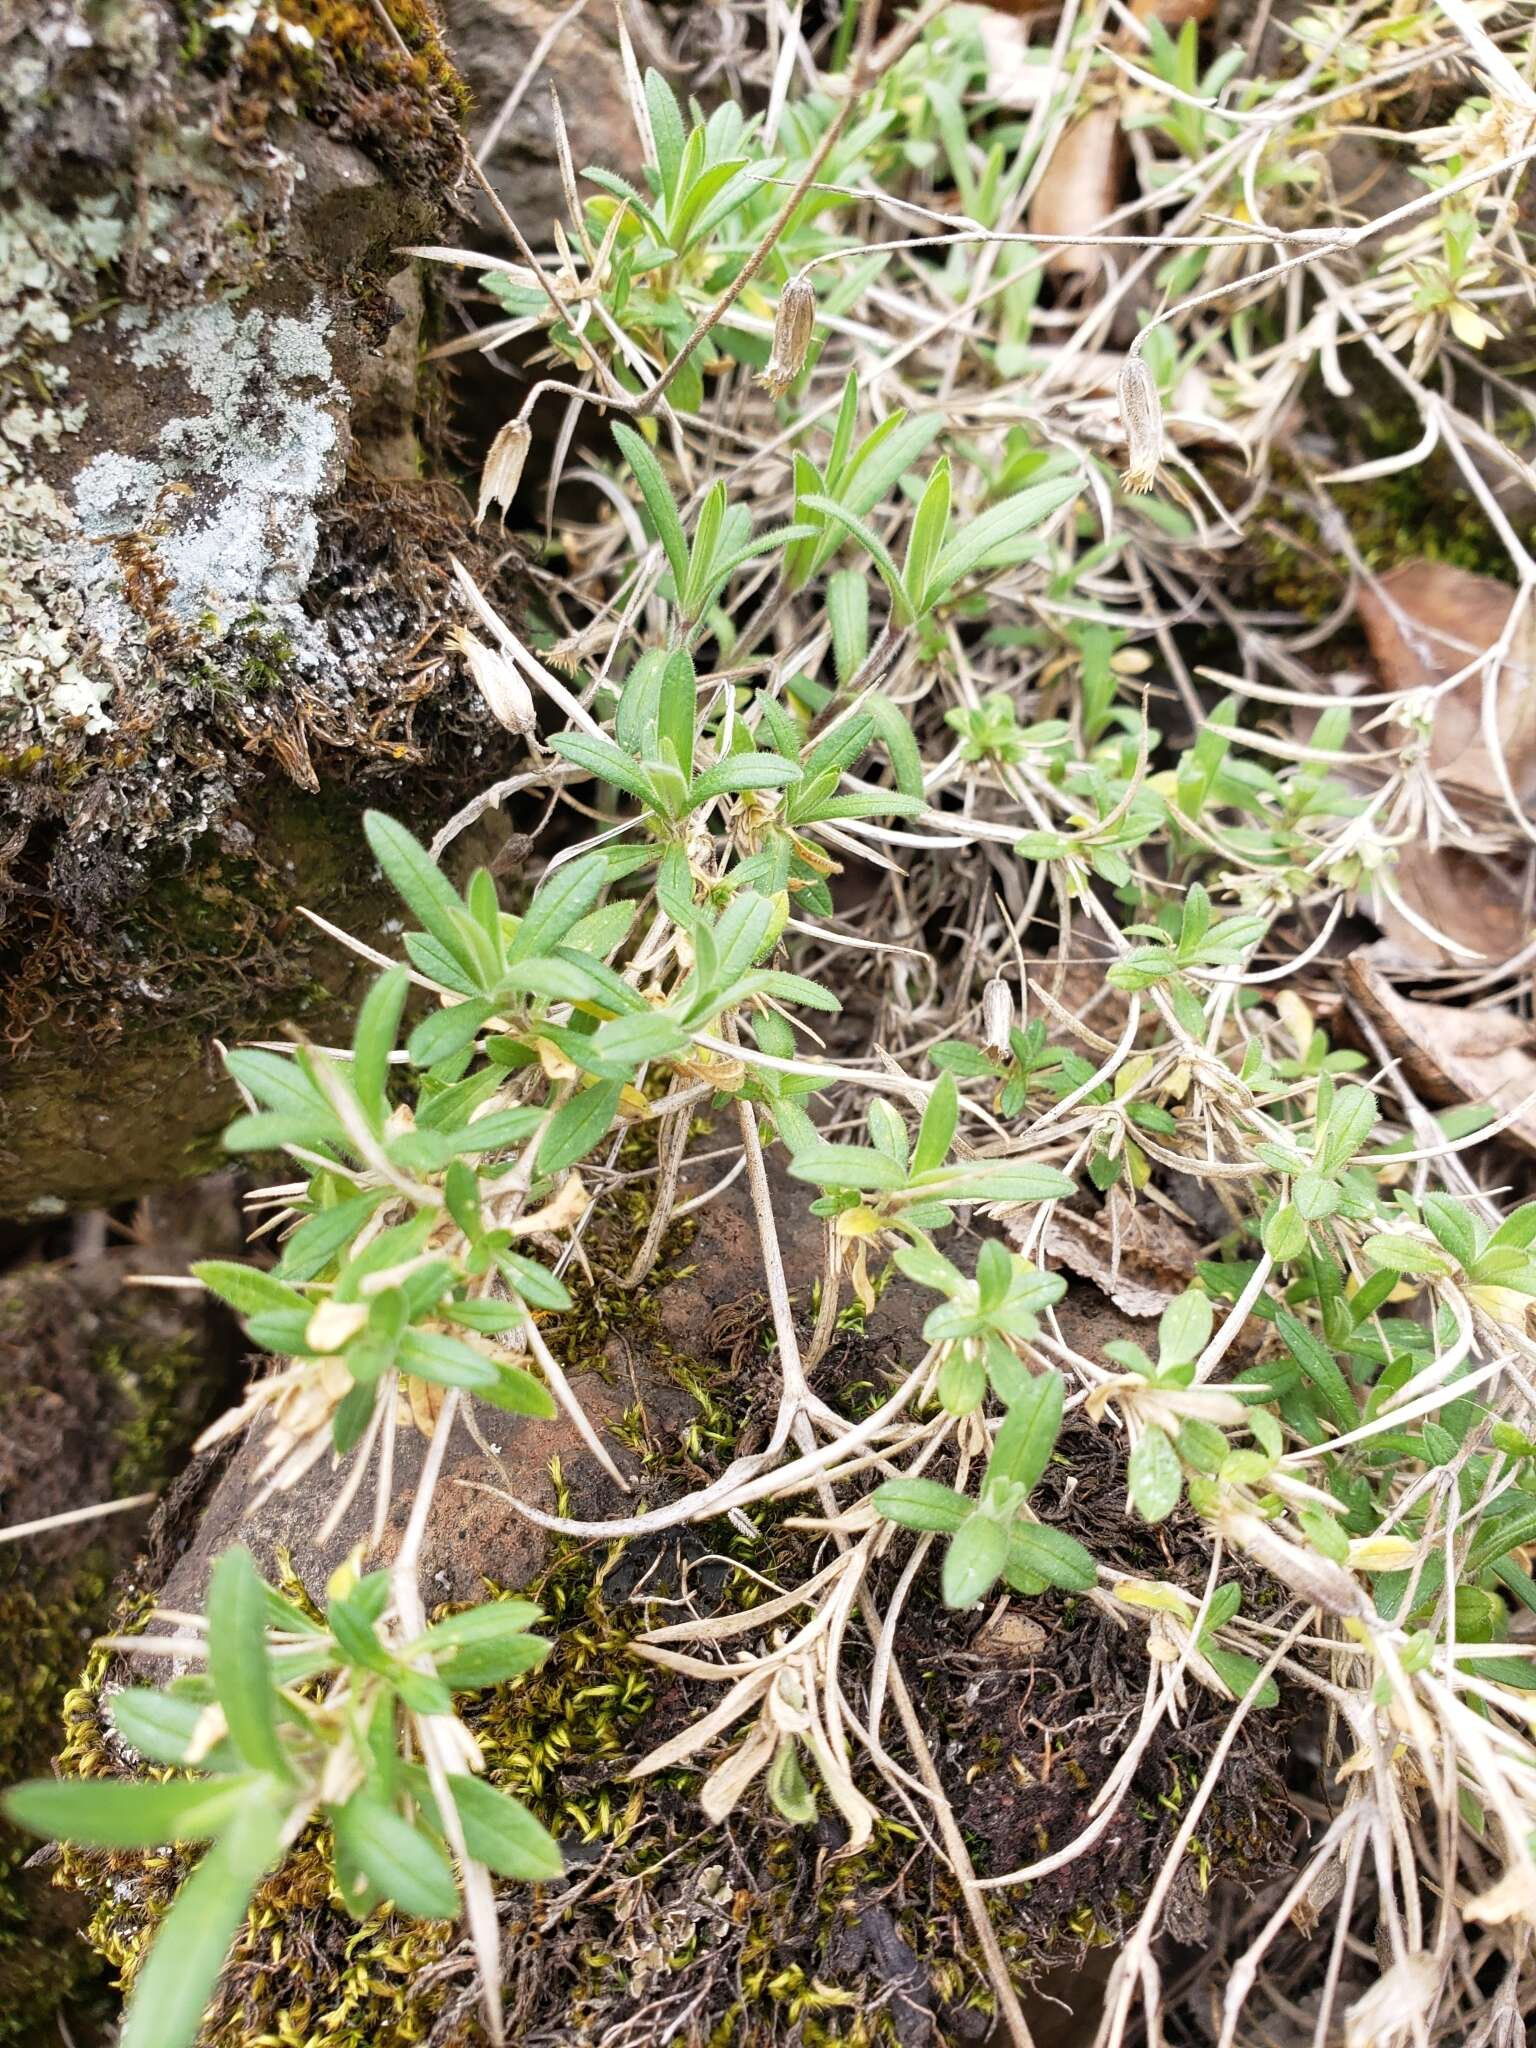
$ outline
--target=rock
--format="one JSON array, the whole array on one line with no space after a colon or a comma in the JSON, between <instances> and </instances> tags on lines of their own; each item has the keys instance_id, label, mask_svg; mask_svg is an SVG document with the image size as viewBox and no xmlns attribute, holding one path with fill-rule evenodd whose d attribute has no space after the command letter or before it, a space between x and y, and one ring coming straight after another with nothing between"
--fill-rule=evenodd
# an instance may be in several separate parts
<instances>
[{"instance_id":1,"label":"rock","mask_svg":"<svg viewBox=\"0 0 1536 2048\"><path fill-rule=\"evenodd\" d=\"M322 958L295 925L299 904L373 933L391 907L362 851L358 815L369 778L412 764L409 788L389 798L423 822L496 773L509 747L434 637L449 607L449 555L477 552L457 493L419 477L417 362L423 294L394 251L449 233L465 97L422 0L373 7L248 0L213 18L162 0L20 0L7 19L0 112L0 641L0 1212L111 1202L202 1168L231 1103L208 1046L300 1017L319 1036L345 1012L352 978L328 945Z\"/></svg>"},{"instance_id":2,"label":"rock","mask_svg":"<svg viewBox=\"0 0 1536 2048\"><path fill-rule=\"evenodd\" d=\"M567 0L445 0L445 20L454 58L475 100L470 135L492 184L530 243L545 244L553 218L565 224L568 211L560 178L549 89L552 82L559 95L576 170L597 163L635 181L641 174L643 157L626 89L614 8L595 5L562 27L531 86L526 75L540 43L567 10ZM628 0L624 10L641 71L650 63L666 68L666 46L647 0ZM522 96L511 113L505 113L506 102L522 88Z\"/></svg>"},{"instance_id":3,"label":"rock","mask_svg":"<svg viewBox=\"0 0 1536 2048\"><path fill-rule=\"evenodd\" d=\"M205 1296L130 1287L136 1272L181 1272L190 1257L231 1251L239 1234L229 1190L203 1184L194 1206L159 1201L140 1207L133 1241L10 1266L0 1277L0 1523L10 1525L144 1491L174 1478L193 1437L230 1391L235 1363L234 1327ZM149 1518L142 1508L0 1548L0 1783L45 1771L56 1743L60 1711L93 1635L110 1622L115 1576L130 1565ZM23 2048L45 2039L92 2039L103 1996L88 1949L74 1937L81 1903L49 1884L47 1870L24 1867L33 1847L8 1836L0 1864L0 2045ZM66 2002L74 2033L59 2033L53 2016Z\"/></svg>"}]
</instances>

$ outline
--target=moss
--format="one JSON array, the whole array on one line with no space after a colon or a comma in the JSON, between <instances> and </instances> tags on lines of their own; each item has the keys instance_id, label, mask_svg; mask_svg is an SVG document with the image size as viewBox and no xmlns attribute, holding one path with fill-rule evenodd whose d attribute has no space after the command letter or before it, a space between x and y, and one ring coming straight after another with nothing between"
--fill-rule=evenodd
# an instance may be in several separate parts
<instances>
[{"instance_id":1,"label":"moss","mask_svg":"<svg viewBox=\"0 0 1536 2048\"><path fill-rule=\"evenodd\" d=\"M1459 470L1442 449L1420 464L1364 482L1325 486L1325 496L1346 524L1365 566L1380 573L1414 559L1434 560L1508 581L1512 573L1508 552ZM1311 515L1297 507L1297 497L1310 497L1313 488L1277 450L1273 464L1277 491L1250 522L1247 550L1261 599L1314 621L1328 616L1339 605L1343 571L1336 551ZM1406 453L1421 440L1421 426L1394 409L1378 412L1367 406L1340 429L1348 465ZM1530 424L1522 417L1499 424L1512 447L1529 438Z\"/></svg>"},{"instance_id":2,"label":"moss","mask_svg":"<svg viewBox=\"0 0 1536 2048\"><path fill-rule=\"evenodd\" d=\"M110 1562L99 1553L89 1553L43 1591L17 1581L0 1588L0 1639L13 1648L0 1672L0 1783L45 1770L53 1735L84 1646L109 1612ZM72 1936L73 1913L51 1908L42 1876L21 1869L36 1844L10 1837L0 1849L0 2045L28 2048L53 2032L53 2015L63 2006L95 2007L100 1999L97 1968L88 1948Z\"/></svg>"},{"instance_id":3,"label":"moss","mask_svg":"<svg viewBox=\"0 0 1536 2048\"><path fill-rule=\"evenodd\" d=\"M208 34L200 0L179 0L187 30L182 46L183 60L206 72L228 75L235 89L228 95L235 133L243 144L262 139L273 112L279 110L313 120L338 139L350 141L367 153L400 185L437 201L457 180L461 162L460 128L471 107L468 93L447 55L434 10L422 0L388 0L381 9L367 0L281 0L261 8L250 35Z\"/></svg>"},{"instance_id":4,"label":"moss","mask_svg":"<svg viewBox=\"0 0 1536 2048\"><path fill-rule=\"evenodd\" d=\"M629 1782L635 1761L718 1704L720 1690L635 1659L630 1646L646 1612L633 1591L711 1612L747 1608L763 1597L758 1574L803 1577L806 1537L785 1527L793 1504L756 1508L750 1531L723 1524L627 1542L559 1543L524 1593L543 1607L554 1648L543 1668L466 1706L491 1779L525 1800L566 1846L570 1904L551 1915L547 1893L504 1886L501 1899L507 2007L521 2048L646 2038L681 2016L684 2047L900 2048L918 2038L983 2041L993 2002L958 1887L890 1800L867 1849L850 1858L829 1812L806 1828L780 1821L756 1787L721 1829L700 1824L697 1767ZM946 1613L927 1578L912 1589L898 1651L935 1743L947 1789L982 1873L1009 1868L1081 1832L1141 1683L1102 1616L1085 1602L1049 1604L1050 1668L979 1655L967 1619ZM333 1893L323 1832L315 1830L257 1897L206 2048L405 2048L424 2039L481 2048L473 1979L432 1965L463 1952L456 1930L378 1918L354 1927ZM562 1324L579 1367L600 1367L616 1335L695 1394L696 1421L659 1439L636 1412L628 1430L656 1495L715 1476L761 1389L759 1317L748 1302L716 1310L706 1357L667 1350L662 1297L695 1248L671 1240L656 1284L628 1293L601 1277L625 1267L646 1220L643 1195L622 1227L602 1226L588 1248L596 1274ZM1136 1914L1226 1719L1220 1703L1202 1695L1149 1752L1113 1841L1084 1864L1030 1886L985 1895L999 1941L1020 1984L1116 1942ZM1276 1752L1273 1727L1241 1744L1190 1858L1183 1926L1195 1927L1215 1877L1267 1878L1285 1852L1286 1807L1266 1756ZM92 1939L130 1977L184 1867L171 1858L73 1856L63 1877L94 1900ZM1123 1518L1123 1470L1089 1466L1086 1429L1058 1475L1082 1516L1112 1518L1120 1546L1153 1542ZM109 1665L99 1660L73 1703L69 1769L110 1764L99 1716ZM848 1335L823 1360L824 1389L843 1403L881 1377L875 1339ZM1105 1557L1132 1570L1148 1559L1107 1542ZM633 1165L654 1134L637 1134Z\"/></svg>"},{"instance_id":5,"label":"moss","mask_svg":"<svg viewBox=\"0 0 1536 2048\"><path fill-rule=\"evenodd\" d=\"M203 1337L205 1312L181 1296L122 1286L124 1259L111 1252L87 1261L18 1265L0 1281L0 1486L13 1522L153 1487L181 1468L191 1440L223 1397ZM0 1551L0 1784L47 1772L64 1710L94 1635L111 1620L114 1578L132 1559L142 1524L122 1515L80 1530L60 1532ZM59 2038L51 2015L65 2010L79 2039L95 2038L94 2023L107 2002L99 1966L77 1932L82 1902L49 1886L46 1871L23 1868L37 1845L7 1832L0 1854L0 2048Z\"/></svg>"}]
</instances>

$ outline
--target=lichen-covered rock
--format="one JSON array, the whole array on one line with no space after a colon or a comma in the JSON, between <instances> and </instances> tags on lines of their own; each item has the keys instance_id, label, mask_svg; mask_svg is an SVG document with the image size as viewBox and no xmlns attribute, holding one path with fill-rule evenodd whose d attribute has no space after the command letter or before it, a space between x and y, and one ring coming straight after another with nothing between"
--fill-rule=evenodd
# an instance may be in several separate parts
<instances>
[{"instance_id":1,"label":"lichen-covered rock","mask_svg":"<svg viewBox=\"0 0 1536 2048\"><path fill-rule=\"evenodd\" d=\"M355 818L368 774L410 763L418 817L497 765L479 757L495 729L439 644L452 553L479 558L456 492L422 479L414 433L421 292L397 248L446 233L461 156L463 94L421 0L240 0L220 10L160 0L20 0L5 21L0 116L0 878L1 1209L110 1201L199 1167L226 1107L206 1045L302 1013L315 1024L326 983L303 949L277 943L300 903L361 923L380 915Z\"/></svg>"}]
</instances>

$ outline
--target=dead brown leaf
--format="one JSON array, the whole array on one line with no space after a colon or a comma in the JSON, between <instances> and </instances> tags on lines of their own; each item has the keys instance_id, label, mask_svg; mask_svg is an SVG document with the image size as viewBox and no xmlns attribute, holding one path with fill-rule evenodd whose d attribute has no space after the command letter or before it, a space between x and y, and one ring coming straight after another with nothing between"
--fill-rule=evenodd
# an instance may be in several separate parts
<instances>
[{"instance_id":1,"label":"dead brown leaf","mask_svg":"<svg viewBox=\"0 0 1536 2048\"><path fill-rule=\"evenodd\" d=\"M1361 589L1357 608L1384 686L1403 691L1439 685L1494 646L1508 626L1516 592L1502 581L1440 562L1417 560L1399 566ZM1504 790L1482 732L1484 673L1479 669L1438 700L1430 746L1430 766L1443 782L1505 809ZM1536 799L1536 619L1528 606L1497 680L1497 735L1511 784L1521 801Z\"/></svg>"},{"instance_id":2,"label":"dead brown leaf","mask_svg":"<svg viewBox=\"0 0 1536 2048\"><path fill-rule=\"evenodd\" d=\"M1132 11L1137 21L1146 22L1156 19L1164 28L1175 31L1190 19L1200 24L1211 18L1216 8L1216 0L1134 0Z\"/></svg>"},{"instance_id":3,"label":"dead brown leaf","mask_svg":"<svg viewBox=\"0 0 1536 2048\"><path fill-rule=\"evenodd\" d=\"M1364 952L1356 952L1345 964L1345 979L1352 999L1374 1024L1390 1054L1402 1061L1404 1076L1425 1101L1437 1107L1484 1102L1503 1115L1536 1091L1536 1026L1505 1009L1472 1009L1404 998ZM1536 1155L1536 1109L1535 1105L1508 1127L1507 1136Z\"/></svg>"},{"instance_id":4,"label":"dead brown leaf","mask_svg":"<svg viewBox=\"0 0 1536 2048\"><path fill-rule=\"evenodd\" d=\"M1531 926L1520 869L1450 845L1415 844L1400 849L1393 875L1399 893L1418 915L1489 962L1505 961L1523 948ZM1383 898L1370 907L1399 960L1421 966L1448 967L1468 964L1429 938Z\"/></svg>"},{"instance_id":5,"label":"dead brown leaf","mask_svg":"<svg viewBox=\"0 0 1536 2048\"><path fill-rule=\"evenodd\" d=\"M1508 794L1483 729L1485 670L1480 667L1435 699L1426 770L1464 827L1435 818L1429 835L1400 849L1391 880L1412 913L1482 960L1497 962L1518 953L1530 934L1529 844L1516 834ZM1516 594L1507 583L1446 564L1415 559L1363 586L1357 607L1382 684L1404 694L1442 686L1507 636L1509 643L1497 673L1495 711L1497 746L1516 803L1525 811L1536 801L1536 615L1529 611L1509 630ZM1438 944L1378 892L1371 911L1400 959L1423 966L1466 965L1466 956Z\"/></svg>"},{"instance_id":6,"label":"dead brown leaf","mask_svg":"<svg viewBox=\"0 0 1536 2048\"><path fill-rule=\"evenodd\" d=\"M1030 206L1029 229L1035 235L1065 236L1100 229L1117 203L1125 146L1117 104L1106 103L1092 107L1065 130L1057 141ZM1103 268L1103 252L1085 244L1063 244L1052 249L1046 269L1056 277L1090 279Z\"/></svg>"},{"instance_id":7,"label":"dead brown leaf","mask_svg":"<svg viewBox=\"0 0 1536 2048\"><path fill-rule=\"evenodd\" d=\"M1130 1317L1156 1317L1193 1279L1198 1249L1194 1235L1150 1199L1133 1203L1120 1188L1112 1188L1103 1210L1096 1216L1058 1209L1054 1211L1043 1245L1048 1256L1098 1287L1115 1306Z\"/></svg>"}]
</instances>

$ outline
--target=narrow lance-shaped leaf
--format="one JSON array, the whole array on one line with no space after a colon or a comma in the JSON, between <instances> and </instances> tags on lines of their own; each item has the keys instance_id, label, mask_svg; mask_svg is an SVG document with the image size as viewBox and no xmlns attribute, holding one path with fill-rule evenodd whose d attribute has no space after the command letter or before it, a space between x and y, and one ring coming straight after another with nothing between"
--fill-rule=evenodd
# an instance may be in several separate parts
<instances>
[{"instance_id":1,"label":"narrow lance-shaped leaf","mask_svg":"<svg viewBox=\"0 0 1536 2048\"><path fill-rule=\"evenodd\" d=\"M219 1557L211 1577L207 1603L209 1672L236 1750L254 1767L285 1777L289 1768L278 1736L275 1693L268 1658L264 1588L248 1549L236 1545Z\"/></svg>"},{"instance_id":2,"label":"narrow lance-shaped leaf","mask_svg":"<svg viewBox=\"0 0 1536 2048\"><path fill-rule=\"evenodd\" d=\"M152 1947L134 1985L118 2048L189 2048L213 1994L230 1944L244 1920L251 1893L279 1858L283 1834L279 1814L258 1796L248 1798L184 1884L156 1934Z\"/></svg>"}]
</instances>

